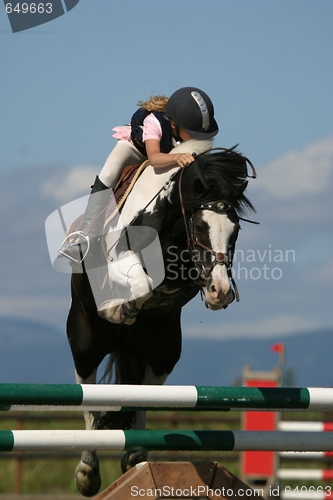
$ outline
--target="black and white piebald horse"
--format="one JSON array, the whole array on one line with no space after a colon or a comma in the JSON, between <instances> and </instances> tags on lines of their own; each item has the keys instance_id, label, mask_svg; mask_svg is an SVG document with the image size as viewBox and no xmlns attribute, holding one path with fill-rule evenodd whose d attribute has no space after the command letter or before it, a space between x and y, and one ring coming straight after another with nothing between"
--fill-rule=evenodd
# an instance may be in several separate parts
<instances>
[{"instance_id":1,"label":"black and white piebald horse","mask_svg":"<svg viewBox=\"0 0 333 500\"><path fill-rule=\"evenodd\" d=\"M234 149L205 152L211 147L210 141L190 140L178 146L172 152L196 152L196 161L186 169L155 169L148 165L137 181L120 211L106 221L105 235L91 246L91 250L84 261L84 272L79 272L73 264L72 283L72 301L67 323L67 332L75 364L77 383L96 383L97 368L105 357L110 354L108 370L113 373L113 382L123 384L163 384L179 359L181 352L181 311L183 306L203 290L206 306L213 311L226 308L238 295L232 276L232 259L243 213L254 208L244 194L247 185L248 165L252 168L253 178L255 174L252 163ZM108 412L102 415L85 413L86 428L145 428L145 412ZM84 451L76 471L76 480L79 491L86 496L95 495L101 484L98 461L95 451ZM143 456L128 453L123 463L123 470L142 460ZM96 266L97 253L100 266Z\"/></svg>"}]
</instances>

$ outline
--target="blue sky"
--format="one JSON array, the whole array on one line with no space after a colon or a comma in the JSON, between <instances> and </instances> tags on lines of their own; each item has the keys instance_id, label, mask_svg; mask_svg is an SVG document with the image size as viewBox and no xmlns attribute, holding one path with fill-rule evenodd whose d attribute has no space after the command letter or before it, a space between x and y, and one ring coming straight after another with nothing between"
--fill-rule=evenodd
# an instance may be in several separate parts
<instances>
[{"instance_id":1,"label":"blue sky","mask_svg":"<svg viewBox=\"0 0 333 500\"><path fill-rule=\"evenodd\" d=\"M154 93L164 93L168 95L181 86L194 85L204 89L213 99L220 131L217 141L222 145L232 145L237 142L258 165L294 148L299 149L332 131L332 4L329 0L251 1L210 0L206 1L147 1L139 3L126 0L121 2L107 1L92 2L81 0L73 10L48 24L13 35L3 9L0 18L3 95L2 121L6 124L2 162L6 168L39 164L46 165L56 162L102 164L114 142L111 136L112 126L127 123L138 101Z\"/></svg>"},{"instance_id":2,"label":"blue sky","mask_svg":"<svg viewBox=\"0 0 333 500\"><path fill-rule=\"evenodd\" d=\"M330 230L332 207L331 199L333 144L332 54L333 40L333 5L331 0L197 0L93 1L81 0L75 8L60 18L36 28L13 34L4 9L0 7L1 75L1 182L7 186L1 202L2 216L11 198L12 176L20 178L19 172L43 172L44 178L40 193L59 205L86 193L113 146L112 126L128 123L138 101L154 93L170 94L179 87L191 85L201 88L212 98L220 131L215 141L216 146L229 147L239 143L239 149L252 160L258 170L258 179L250 184L249 195L257 209L256 219L262 223L259 227L244 224L238 248L254 252L255 261L249 262L249 253L242 257L249 273L238 271L241 302L220 313L211 313L195 302L186 309L184 316L184 336L210 335L215 337L287 335L296 331L332 326L331 306L333 269ZM17 270L10 276L12 293L7 286L6 262L0 265L2 284L0 314L19 314L51 322L64 330L64 302L56 299L68 286L68 276L55 277L53 269L45 272L50 288L48 301L41 307L41 277L27 271L26 278L33 287L33 292L27 293ZM281 279L265 278L262 273L262 263L281 269ZM295 259L287 262L285 257L288 250L294 251ZM276 262L278 251L283 261ZM20 308L11 305L19 300Z\"/></svg>"}]
</instances>

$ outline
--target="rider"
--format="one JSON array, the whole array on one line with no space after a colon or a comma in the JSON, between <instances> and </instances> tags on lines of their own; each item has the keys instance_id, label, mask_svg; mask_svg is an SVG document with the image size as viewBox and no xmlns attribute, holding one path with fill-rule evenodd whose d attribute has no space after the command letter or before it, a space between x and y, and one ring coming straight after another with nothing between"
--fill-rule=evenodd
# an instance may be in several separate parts
<instances>
[{"instance_id":1,"label":"rider","mask_svg":"<svg viewBox=\"0 0 333 500\"><path fill-rule=\"evenodd\" d=\"M200 89L193 87L183 87L174 92L169 99L164 96L153 96L147 101L137 103L140 107L132 117L130 125L117 127L113 129L116 133L112 136L118 139L117 144L108 157L99 175L95 180L91 193L104 192L96 196L90 196L82 224L82 231L92 223L110 200L109 188L114 188L122 172L126 166L142 162L148 159L153 168L171 167L177 164L183 169L194 161L194 156L190 153L169 154L172 148L176 146L177 142L184 142L190 139L210 139L218 133L218 126L214 118L214 107L208 95ZM84 258L88 248L87 235L78 243L71 243L67 241L58 251L71 260L79 262ZM100 236L104 220L101 216L89 232L89 238Z\"/></svg>"}]
</instances>

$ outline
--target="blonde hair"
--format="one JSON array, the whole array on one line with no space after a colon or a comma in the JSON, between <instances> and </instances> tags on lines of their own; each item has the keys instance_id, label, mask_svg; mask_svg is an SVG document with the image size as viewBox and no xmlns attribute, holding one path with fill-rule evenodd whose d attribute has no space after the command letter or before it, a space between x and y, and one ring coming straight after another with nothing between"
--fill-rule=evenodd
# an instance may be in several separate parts
<instances>
[{"instance_id":1,"label":"blonde hair","mask_svg":"<svg viewBox=\"0 0 333 500\"><path fill-rule=\"evenodd\" d=\"M157 96L152 96L146 101L139 101L138 106L140 106L150 112L154 111L157 112L164 112L169 99L165 96L163 95L159 95Z\"/></svg>"}]
</instances>

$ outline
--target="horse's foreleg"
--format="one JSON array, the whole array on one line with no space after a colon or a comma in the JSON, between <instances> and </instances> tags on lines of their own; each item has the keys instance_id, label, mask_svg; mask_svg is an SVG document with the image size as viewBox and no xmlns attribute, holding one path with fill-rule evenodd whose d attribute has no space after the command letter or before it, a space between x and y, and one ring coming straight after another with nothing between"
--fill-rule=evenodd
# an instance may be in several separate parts
<instances>
[{"instance_id":1,"label":"horse's foreleg","mask_svg":"<svg viewBox=\"0 0 333 500\"><path fill-rule=\"evenodd\" d=\"M123 473L127 472L129 470L139 463L144 462L148 460L148 450L138 450L136 451L127 451L123 456L121 460L121 469ZM135 412L135 430L144 430L146 427L146 411L141 410Z\"/></svg>"},{"instance_id":2,"label":"horse's foreleg","mask_svg":"<svg viewBox=\"0 0 333 500\"><path fill-rule=\"evenodd\" d=\"M81 455L81 460L75 471L75 479L77 487L81 494L85 496L94 496L99 491L101 484L101 480L99 468L99 462L98 457L95 451L83 451ZM91 412L87 411L83 413L85 421L86 430L93 430L95 420L97 420L99 416L99 412ZM82 384L92 384L96 383L96 377L97 369L86 379L82 379L76 372L76 382Z\"/></svg>"},{"instance_id":3,"label":"horse's foreleg","mask_svg":"<svg viewBox=\"0 0 333 500\"><path fill-rule=\"evenodd\" d=\"M130 290L129 298L125 299L120 297L105 301L98 308L98 313L102 318L114 323L123 323L130 325L134 323L137 315L145 302L152 296L153 284L152 279L145 273L139 258L136 254L132 254L109 265L109 275L112 280Z\"/></svg>"}]
</instances>

